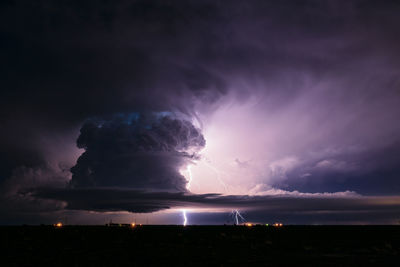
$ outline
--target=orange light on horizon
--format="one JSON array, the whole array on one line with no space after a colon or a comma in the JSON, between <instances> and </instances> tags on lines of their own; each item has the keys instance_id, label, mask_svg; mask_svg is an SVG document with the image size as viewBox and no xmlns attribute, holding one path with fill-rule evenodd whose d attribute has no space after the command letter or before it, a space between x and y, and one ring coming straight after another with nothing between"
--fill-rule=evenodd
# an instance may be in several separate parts
<instances>
[{"instance_id":1,"label":"orange light on horizon","mask_svg":"<svg viewBox=\"0 0 400 267\"><path fill-rule=\"evenodd\" d=\"M136 224L135 223L131 223L131 227L135 227Z\"/></svg>"},{"instance_id":2,"label":"orange light on horizon","mask_svg":"<svg viewBox=\"0 0 400 267\"><path fill-rule=\"evenodd\" d=\"M64 225L60 222L58 222L58 223L54 225L57 227L62 227Z\"/></svg>"},{"instance_id":3,"label":"orange light on horizon","mask_svg":"<svg viewBox=\"0 0 400 267\"><path fill-rule=\"evenodd\" d=\"M250 227L254 226L253 225L252 223L245 223L245 226Z\"/></svg>"}]
</instances>

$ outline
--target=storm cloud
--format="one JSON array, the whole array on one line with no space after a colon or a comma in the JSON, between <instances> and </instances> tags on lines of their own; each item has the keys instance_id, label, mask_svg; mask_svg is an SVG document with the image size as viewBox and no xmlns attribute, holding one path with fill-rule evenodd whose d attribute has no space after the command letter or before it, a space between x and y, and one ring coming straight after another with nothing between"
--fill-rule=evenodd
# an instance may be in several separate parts
<instances>
[{"instance_id":1,"label":"storm cloud","mask_svg":"<svg viewBox=\"0 0 400 267\"><path fill-rule=\"evenodd\" d=\"M60 204L41 205L33 192L42 187L47 187L46 196L68 202L70 208L100 210L98 202L103 192L116 200L104 206L104 210L153 211L175 206L170 200L170 193L187 194L187 182L180 171L182 167L192 165L193 178L192 193L204 194L214 192L226 195L262 195L280 192L297 192L315 194L349 192L369 196L391 196L399 194L400 115L400 5L395 1L353 0L344 2L308 0L296 1L160 1L35 1L11 0L0 3L0 188L3 205L0 211L4 218L14 212L7 207L17 205L20 211L33 212L35 204L49 210L59 209ZM118 201L118 195L99 190L141 190L144 200L153 192L167 191L164 202L162 193L149 207ZM89 190L87 202L74 200L75 190ZM186 206L197 201L182 200ZM223 201L219 195L214 201Z\"/></svg>"},{"instance_id":2,"label":"storm cloud","mask_svg":"<svg viewBox=\"0 0 400 267\"><path fill-rule=\"evenodd\" d=\"M109 120L89 121L82 126L77 143L78 147L82 148L86 151L78 158L77 163L71 170L72 176L70 184L73 188L90 187L115 187L153 190L178 191L182 192L186 190L186 179L179 173L179 169L187 165L190 160L198 157L197 152L204 147L205 141L201 132L188 121L171 117L171 115L147 114L146 115L134 113L130 116L124 115L116 116Z\"/></svg>"},{"instance_id":3,"label":"storm cloud","mask_svg":"<svg viewBox=\"0 0 400 267\"><path fill-rule=\"evenodd\" d=\"M68 203L65 209L107 212L114 211L128 211L138 213L148 213L173 208L192 208L195 213L196 208L219 209L241 209L247 211L256 220L263 220L267 218L291 218L292 223L297 223L292 217L301 216L303 223L314 223L318 221L322 223L332 223L329 218L336 218L337 222L344 223L362 218L378 216L378 218L368 218L371 223L397 223L400 206L400 197L364 197L351 194L324 194L304 196L291 196L286 194L271 196L251 196L208 194L194 194L179 192L150 192L122 189L64 189L58 190L41 188L34 193L38 198L55 199ZM378 219L380 215L384 215L380 220Z\"/></svg>"}]
</instances>

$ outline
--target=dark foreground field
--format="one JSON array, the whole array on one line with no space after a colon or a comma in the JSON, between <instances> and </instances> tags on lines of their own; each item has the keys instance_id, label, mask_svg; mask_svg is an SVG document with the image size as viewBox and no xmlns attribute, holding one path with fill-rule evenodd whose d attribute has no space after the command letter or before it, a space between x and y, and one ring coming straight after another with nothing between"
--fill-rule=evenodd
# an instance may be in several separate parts
<instances>
[{"instance_id":1,"label":"dark foreground field","mask_svg":"<svg viewBox=\"0 0 400 267\"><path fill-rule=\"evenodd\" d=\"M0 227L1 241L2 266L169 266L288 266L400 266L400 227L394 226L289 226L279 227L255 226L251 227L237 226L154 226L118 227L94 226L66 226L59 228L48 226L22 226L18 227Z\"/></svg>"}]
</instances>

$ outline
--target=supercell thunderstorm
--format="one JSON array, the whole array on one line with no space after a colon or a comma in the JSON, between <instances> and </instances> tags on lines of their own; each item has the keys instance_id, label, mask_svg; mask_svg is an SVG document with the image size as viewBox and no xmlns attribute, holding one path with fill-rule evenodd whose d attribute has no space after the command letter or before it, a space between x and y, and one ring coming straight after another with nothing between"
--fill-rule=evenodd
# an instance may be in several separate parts
<instances>
[{"instance_id":1,"label":"supercell thunderstorm","mask_svg":"<svg viewBox=\"0 0 400 267\"><path fill-rule=\"evenodd\" d=\"M189 121L178 118L171 114L166 115L155 113L149 114L139 114L135 116L119 115L107 120L101 119L94 119L84 124L77 142L78 146L85 150L78 160L75 166L71 169L73 175L69 185L74 188L101 187L119 187L155 191L186 192L190 187L190 183L178 170L188 167L191 162L199 157L198 151L205 146L205 140L199 129L193 126Z\"/></svg>"}]
</instances>

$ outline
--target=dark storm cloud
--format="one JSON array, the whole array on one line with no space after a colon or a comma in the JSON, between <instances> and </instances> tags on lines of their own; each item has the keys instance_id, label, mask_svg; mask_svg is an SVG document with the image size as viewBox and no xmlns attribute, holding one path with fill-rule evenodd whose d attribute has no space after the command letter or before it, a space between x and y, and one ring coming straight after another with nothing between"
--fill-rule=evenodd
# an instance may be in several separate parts
<instances>
[{"instance_id":1,"label":"dark storm cloud","mask_svg":"<svg viewBox=\"0 0 400 267\"><path fill-rule=\"evenodd\" d=\"M11 104L26 110L32 106L33 115L46 115L51 123L66 124L93 115L128 110L134 106L138 110L149 110L188 109L182 101L192 94L202 97L211 88L217 92L211 92L215 97L224 90L222 80L196 61L189 62L185 54L188 46L196 45L196 39L204 38L209 39L204 31L195 34L197 28L202 28L200 20L206 22L216 8L205 4L189 4L183 5L163 3L163 1L127 1L82 3L78 0L67 3L54 3L45 0L35 4L23 1L16 1L2 9L3 30L3 56L8 63L4 65L4 87L2 104L6 104L9 112ZM70 103L74 103L74 109L70 108ZM179 98L179 94L184 94L183 98ZM49 109L54 113L48 114Z\"/></svg>"},{"instance_id":2,"label":"dark storm cloud","mask_svg":"<svg viewBox=\"0 0 400 267\"><path fill-rule=\"evenodd\" d=\"M72 127L77 130L87 118L121 112L178 110L193 114L195 102L212 103L231 89L243 99L260 90L274 101L268 106L281 106L293 102L293 97L303 94L305 80L327 81L336 80L344 81L345 86L331 94L343 98L343 90L349 101L366 90L366 102L377 97L375 93L384 85L387 100L391 98L399 83L393 78L398 67L398 15L399 6L395 2L361 1L348 1L344 3L312 1L281 1L277 3L261 1L235 1L228 3L212 1L91 1L83 3L79 1L60 2L44 1L8 1L2 4L1 18L2 58L1 122L2 172L8 177L13 169L22 165L35 166L46 161L46 155L36 147L37 137L46 134L61 134ZM241 81L247 84L246 88L232 86ZM263 88L251 88L253 83L262 82ZM388 110L396 103L382 106ZM365 83L376 83L368 88L364 87Z\"/></svg>"},{"instance_id":3,"label":"dark storm cloud","mask_svg":"<svg viewBox=\"0 0 400 267\"><path fill-rule=\"evenodd\" d=\"M72 128L77 130L87 118L120 112L143 111L177 111L191 113L194 101L198 99L213 102L226 91L225 82L202 62L201 55L190 58L197 50L216 35L210 31L217 12L217 8L208 4L198 4L192 3L182 4L178 2L170 4L163 1L100 1L84 2L78 1L64 2L40 1L35 3L28 1L9 1L1 6L1 59L0 126L2 130L0 134L1 156L1 179L9 177L14 169L22 165L34 167L45 163L48 157L38 146L38 138L44 135L61 136Z\"/></svg>"},{"instance_id":4,"label":"dark storm cloud","mask_svg":"<svg viewBox=\"0 0 400 267\"><path fill-rule=\"evenodd\" d=\"M400 148L399 143L392 143L378 148L359 151L341 151L333 153L326 153L311 160L302 162L285 173L285 178L279 181L277 180L274 185L290 191L295 190L311 192L335 192L348 190L352 190L364 195L391 195L400 193L400 186L398 178L400 171L399 165L400 159Z\"/></svg>"},{"instance_id":5,"label":"dark storm cloud","mask_svg":"<svg viewBox=\"0 0 400 267\"><path fill-rule=\"evenodd\" d=\"M193 59L186 58L191 49L200 47L199 40L209 40L212 21L206 21L215 15L216 8L207 4L186 4L182 6L178 3L167 4L162 1L95 1L83 3L79 1L62 2L42 1L37 2L23 1L7 1L0 4L0 55L1 59L0 70L0 183L3 191L2 200L6 206L28 206L27 211L32 210L32 205L40 205L29 197L21 197L13 188L36 186L48 176L41 179L37 174L50 172L56 181L63 180L65 185L71 177L63 174L63 170L71 168L82 151L77 149L75 141L84 122L93 117L112 117L115 113L174 111L192 114L195 101L213 102L226 92L224 81L216 74L201 63L201 55ZM151 160L159 173L165 171L164 177L158 177L152 182L157 183L164 179L164 183L153 187L184 189L185 182L176 169L184 160L171 152L147 154L143 151L141 159L137 153L136 164L148 164ZM78 169L92 163L82 163L83 157L76 168L73 182L76 186L84 184L84 176ZM10 215L11 210L2 209L3 216ZM83 158L96 159L86 153ZM121 166L123 169L132 171L132 167ZM118 170L118 179L122 177L122 170ZM24 184L25 179L36 182ZM20 204L22 200L30 202L25 205ZM122 184L122 180L116 180L116 184ZM12 198L10 192L16 193Z\"/></svg>"},{"instance_id":6,"label":"dark storm cloud","mask_svg":"<svg viewBox=\"0 0 400 267\"><path fill-rule=\"evenodd\" d=\"M84 124L77 142L77 146L86 150L79 158L76 165L71 170L72 174L71 186L75 188L86 187L120 187L153 190L185 191L186 180L179 172L179 168L198 157L196 153L205 146L205 140L199 129L195 128L189 121L171 117L173 115L147 114L134 113L130 115L120 115L108 120L93 120Z\"/></svg>"},{"instance_id":7,"label":"dark storm cloud","mask_svg":"<svg viewBox=\"0 0 400 267\"><path fill-rule=\"evenodd\" d=\"M4 191L11 184L21 184L28 176L42 182L51 174L57 181L57 187L71 178L63 171L72 167L81 151L76 149L75 140L83 123L80 146L87 149L74 168L71 184L76 187L91 186L126 186L143 188L158 187L149 178L154 176L140 167L156 161L155 173L165 172L165 183L160 183L159 188L184 190L184 180L177 170L185 156L170 152L181 148L174 146L165 154L158 150L122 153L136 138L130 139L131 126L123 123L101 129L84 122L93 117L109 118L119 114L177 111L194 117L198 111L206 114L217 109L220 96L232 96L240 102L254 96L264 101L257 113L260 117L283 114L300 114L293 106L310 115L312 123L306 134L301 134L297 123L305 117L293 116L285 135L289 141L287 147L295 147L289 140L305 145L293 150L300 162L297 167L285 172L285 180L273 184L282 188L309 192L355 190L362 193L398 193L399 118L400 94L399 87L400 51L399 4L395 1L372 1L356 0L343 2L333 1L164 1L43 1L3 1L0 5L0 179ZM358 152L319 153L331 148L336 148L359 146ZM129 180L135 170L148 178ZM293 156L283 146L278 148L283 156ZM107 141L103 144L91 133L98 133ZM112 146L110 154L104 153L107 144ZM104 160L111 168L99 165ZM317 150L320 156L309 155ZM87 175L94 170L96 176Z\"/></svg>"},{"instance_id":8,"label":"dark storm cloud","mask_svg":"<svg viewBox=\"0 0 400 267\"><path fill-rule=\"evenodd\" d=\"M282 214L286 216L297 214L316 216L323 213L329 214L333 214L345 221L348 216L356 218L355 214L364 213L377 214L387 212L392 220L398 216L397 214L400 210L400 201L399 197L364 197L358 196L347 197L339 196L311 196L305 197L281 195L273 196L243 196L237 195L225 196L217 194L186 194L182 192L150 192L122 189L109 189L105 188L93 189L60 189L58 190L41 188L34 193L37 197L42 198L63 201L67 203L66 209L76 210L109 211L152 212L172 208L211 208L242 209L249 212L258 213L260 218L262 213L272 215Z\"/></svg>"}]
</instances>

